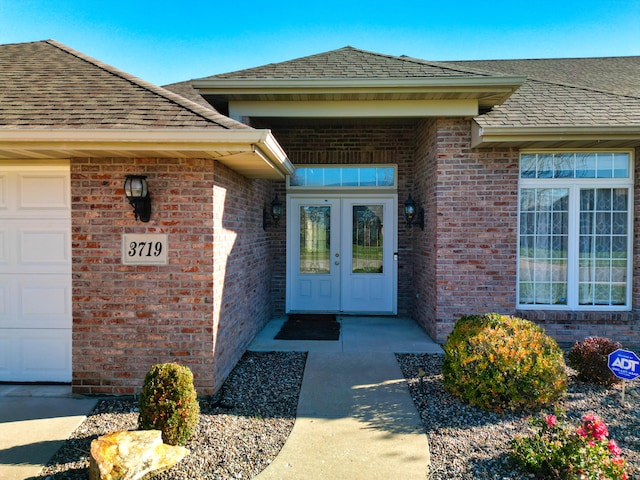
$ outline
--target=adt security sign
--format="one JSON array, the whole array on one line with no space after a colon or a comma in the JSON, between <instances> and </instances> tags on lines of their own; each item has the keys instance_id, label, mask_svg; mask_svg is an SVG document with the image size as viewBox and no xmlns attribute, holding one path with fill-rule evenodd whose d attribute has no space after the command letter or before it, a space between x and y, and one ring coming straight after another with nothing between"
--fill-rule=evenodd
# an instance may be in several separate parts
<instances>
[{"instance_id":1,"label":"adt security sign","mask_svg":"<svg viewBox=\"0 0 640 480\"><path fill-rule=\"evenodd\" d=\"M634 352L620 349L619 349L608 355L608 366L615 376L625 380L632 380L639 376L640 376L640 360Z\"/></svg>"}]
</instances>

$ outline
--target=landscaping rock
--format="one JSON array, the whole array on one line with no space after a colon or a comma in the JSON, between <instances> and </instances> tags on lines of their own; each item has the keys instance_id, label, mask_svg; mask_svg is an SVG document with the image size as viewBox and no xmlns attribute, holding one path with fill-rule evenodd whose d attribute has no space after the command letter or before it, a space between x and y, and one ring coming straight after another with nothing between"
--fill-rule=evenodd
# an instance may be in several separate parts
<instances>
[{"instance_id":1,"label":"landscaping rock","mask_svg":"<svg viewBox=\"0 0 640 480\"><path fill-rule=\"evenodd\" d=\"M91 452L89 472L89 480L136 480L141 479L152 472L158 472L169 468L181 461L190 452L186 447L166 445L162 442L161 431L157 430L147 430L145 431L120 431L99 437L91 442Z\"/></svg>"}]
</instances>

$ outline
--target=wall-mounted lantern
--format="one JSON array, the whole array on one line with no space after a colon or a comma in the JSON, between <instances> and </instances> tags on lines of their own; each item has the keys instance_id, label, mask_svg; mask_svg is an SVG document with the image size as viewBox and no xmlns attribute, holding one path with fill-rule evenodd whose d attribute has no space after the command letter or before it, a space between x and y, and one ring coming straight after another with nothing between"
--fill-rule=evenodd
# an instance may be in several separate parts
<instances>
[{"instance_id":1,"label":"wall-mounted lantern","mask_svg":"<svg viewBox=\"0 0 640 480\"><path fill-rule=\"evenodd\" d=\"M269 215L266 208L263 209L263 229L267 230L266 229L268 223L268 216L270 215L273 221L274 226L278 226L281 218L283 214L283 205L277 194L271 204Z\"/></svg>"},{"instance_id":2,"label":"wall-mounted lantern","mask_svg":"<svg viewBox=\"0 0 640 480\"><path fill-rule=\"evenodd\" d=\"M269 222L269 215L273 220L273 225L277 227L280 223L280 219L282 218L282 201L278 197L277 193L276 196L271 203L271 208L268 214L266 208L262 208L262 227L265 231Z\"/></svg>"},{"instance_id":3,"label":"wall-mounted lantern","mask_svg":"<svg viewBox=\"0 0 640 480\"><path fill-rule=\"evenodd\" d=\"M409 226L413 226L414 223L424 230L424 209L421 207L417 207L415 201L410 196L405 200L404 205L404 214L406 222Z\"/></svg>"},{"instance_id":4,"label":"wall-mounted lantern","mask_svg":"<svg viewBox=\"0 0 640 480\"><path fill-rule=\"evenodd\" d=\"M127 175L124 184L124 189L126 197L133 208L136 220L147 222L150 220L151 212L151 199L149 194L146 176L136 175Z\"/></svg>"},{"instance_id":5,"label":"wall-mounted lantern","mask_svg":"<svg viewBox=\"0 0 640 480\"><path fill-rule=\"evenodd\" d=\"M277 194L271 204L271 216L274 222L275 226L278 226L281 218L283 214L283 206L282 201L280 201Z\"/></svg>"}]
</instances>

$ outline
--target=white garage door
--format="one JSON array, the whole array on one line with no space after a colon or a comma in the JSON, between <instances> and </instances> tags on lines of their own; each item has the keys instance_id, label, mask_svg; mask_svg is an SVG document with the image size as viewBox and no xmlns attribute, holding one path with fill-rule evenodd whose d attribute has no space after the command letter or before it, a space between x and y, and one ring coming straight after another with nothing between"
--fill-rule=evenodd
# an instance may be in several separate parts
<instances>
[{"instance_id":1,"label":"white garage door","mask_svg":"<svg viewBox=\"0 0 640 480\"><path fill-rule=\"evenodd\" d=\"M37 164L21 163L9 164L0 162L0 381L19 382L47 381L52 382L71 382L71 328L72 324L71 301L70 179L69 165L43 163Z\"/></svg>"}]
</instances>

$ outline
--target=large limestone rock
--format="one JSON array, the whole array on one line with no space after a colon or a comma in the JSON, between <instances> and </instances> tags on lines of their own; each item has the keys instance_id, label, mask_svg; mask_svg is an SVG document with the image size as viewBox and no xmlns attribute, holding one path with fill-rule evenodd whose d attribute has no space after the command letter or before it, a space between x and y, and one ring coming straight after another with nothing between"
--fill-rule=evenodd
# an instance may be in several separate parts
<instances>
[{"instance_id":1,"label":"large limestone rock","mask_svg":"<svg viewBox=\"0 0 640 480\"><path fill-rule=\"evenodd\" d=\"M145 431L118 431L98 438L92 441L89 474L89 480L136 480L144 478L147 474L169 468L184 458L190 452L186 447L166 445L162 441L160 430L147 430Z\"/></svg>"}]
</instances>

